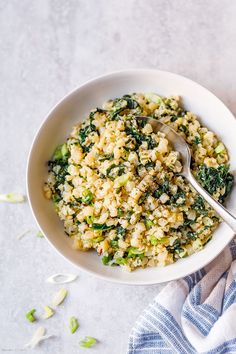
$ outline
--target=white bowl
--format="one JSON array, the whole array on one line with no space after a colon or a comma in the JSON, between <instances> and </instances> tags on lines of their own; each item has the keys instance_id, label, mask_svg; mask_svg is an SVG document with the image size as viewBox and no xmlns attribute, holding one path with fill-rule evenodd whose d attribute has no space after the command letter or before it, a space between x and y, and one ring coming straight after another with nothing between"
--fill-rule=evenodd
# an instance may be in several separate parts
<instances>
[{"instance_id":1,"label":"white bowl","mask_svg":"<svg viewBox=\"0 0 236 354\"><path fill-rule=\"evenodd\" d=\"M181 95L185 108L197 114L201 121L221 138L228 148L232 170L236 170L236 140L235 136L236 128L236 121L233 115L219 99L200 85L184 77L167 72L155 70L131 70L113 73L99 77L84 84L68 95L58 104L52 110L46 118L39 130L33 142L28 161L27 176L27 184L28 196L32 210L39 227L48 240L62 256L79 267L95 275L111 281L129 284L155 284L183 277L200 269L216 257L230 241L234 235L233 231L223 222L215 232L212 239L202 251L163 268L155 268L139 269L129 273L118 267L104 266L95 252L84 252L73 250L70 243L70 239L65 235L62 224L54 210L52 203L45 199L42 190L43 184L47 177L47 162L51 157L57 145L64 142L74 124L84 119L91 109L101 106L104 101L133 92L155 92L161 95ZM228 210L236 212L236 190L234 189L227 203Z\"/></svg>"}]
</instances>

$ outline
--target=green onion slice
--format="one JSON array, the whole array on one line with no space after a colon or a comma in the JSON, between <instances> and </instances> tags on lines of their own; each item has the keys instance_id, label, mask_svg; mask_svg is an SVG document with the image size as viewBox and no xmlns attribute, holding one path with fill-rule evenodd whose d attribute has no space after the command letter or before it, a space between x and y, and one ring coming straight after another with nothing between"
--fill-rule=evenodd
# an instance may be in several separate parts
<instances>
[{"instance_id":1,"label":"green onion slice","mask_svg":"<svg viewBox=\"0 0 236 354\"><path fill-rule=\"evenodd\" d=\"M36 309L34 309L30 310L26 315L26 318L31 322L32 322L36 321L36 317L35 319L34 314L36 311Z\"/></svg>"},{"instance_id":2,"label":"green onion slice","mask_svg":"<svg viewBox=\"0 0 236 354\"><path fill-rule=\"evenodd\" d=\"M95 338L89 336L85 336L85 338L79 342L80 346L81 346L85 348L89 348L94 345L97 341Z\"/></svg>"},{"instance_id":3,"label":"green onion slice","mask_svg":"<svg viewBox=\"0 0 236 354\"><path fill-rule=\"evenodd\" d=\"M55 314L55 312L51 307L47 306L44 307L45 312L43 316L42 317L43 319L47 319L51 317Z\"/></svg>"},{"instance_id":4,"label":"green onion slice","mask_svg":"<svg viewBox=\"0 0 236 354\"><path fill-rule=\"evenodd\" d=\"M61 288L54 296L52 301L52 305L54 306L58 306L59 305L63 302L66 297L68 293L66 289L65 288Z\"/></svg>"},{"instance_id":5,"label":"green onion slice","mask_svg":"<svg viewBox=\"0 0 236 354\"><path fill-rule=\"evenodd\" d=\"M79 326L78 321L73 315L70 319L70 329L72 334L75 333Z\"/></svg>"},{"instance_id":6,"label":"green onion slice","mask_svg":"<svg viewBox=\"0 0 236 354\"><path fill-rule=\"evenodd\" d=\"M4 202L15 203L20 203L25 201L25 199L24 195L23 195L19 193L8 193L6 194L0 194L0 201Z\"/></svg>"}]
</instances>

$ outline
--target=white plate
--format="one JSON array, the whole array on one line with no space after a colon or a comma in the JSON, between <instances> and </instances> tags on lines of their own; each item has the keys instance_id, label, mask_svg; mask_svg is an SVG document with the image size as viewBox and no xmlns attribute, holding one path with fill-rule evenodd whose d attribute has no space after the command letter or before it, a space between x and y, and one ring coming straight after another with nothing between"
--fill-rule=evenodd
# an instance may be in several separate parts
<instances>
[{"instance_id":1,"label":"white plate","mask_svg":"<svg viewBox=\"0 0 236 354\"><path fill-rule=\"evenodd\" d=\"M144 70L132 70L117 72L97 78L86 83L65 97L59 104L54 107L41 126L34 140L29 157L27 172L27 189L32 211L41 230L49 241L61 255L79 267L97 276L116 282L131 284L155 284L183 277L198 270L216 257L230 241L233 237L233 232L225 223L221 224L214 234L212 239L202 251L163 268L154 268L140 269L130 273L125 271L118 267L112 267L104 266L95 252L80 252L72 249L69 238L64 233L63 226L55 212L52 203L44 198L42 190L43 184L47 177L47 162L50 158L57 145L64 142L74 124L84 119L91 109L101 106L104 101L133 92L155 92L161 95L181 95L185 108L197 114L202 123L218 135L227 146L231 159L231 169L236 170L236 121L233 115L220 100L207 90L198 84L184 77L167 72L142 69ZM236 212L236 192L235 187L226 206L233 212Z\"/></svg>"}]
</instances>

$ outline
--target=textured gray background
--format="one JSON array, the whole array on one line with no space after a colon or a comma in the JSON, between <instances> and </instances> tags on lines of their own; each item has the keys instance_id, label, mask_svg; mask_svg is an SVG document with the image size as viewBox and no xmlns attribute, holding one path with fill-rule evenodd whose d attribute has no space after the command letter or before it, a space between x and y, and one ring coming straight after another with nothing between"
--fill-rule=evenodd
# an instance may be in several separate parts
<instances>
[{"instance_id":1,"label":"textured gray background","mask_svg":"<svg viewBox=\"0 0 236 354\"><path fill-rule=\"evenodd\" d=\"M190 77L213 91L236 113L235 93L236 87L236 1L228 0L118 0L70 0L34 0L0 0L0 7L0 160L0 192L17 191L25 193L25 172L27 155L34 135L40 123L50 108L69 91L86 80L109 71L134 67L149 67L172 71ZM128 333L137 316L159 290L161 286L135 287L116 285L96 279L76 269L58 256L45 240L36 238L37 230L27 203L20 205L0 205L1 288L0 293L0 351L18 353L38 325L28 323L24 317L27 310L47 304L57 287L45 283L45 278L56 272L68 271L79 274L78 282L68 285L70 293L64 305L53 318L44 323L49 333L58 336L42 344L35 352L41 353L71 354L89 352L78 347L79 339L85 334L97 337L101 342L90 352L104 354L124 354L127 343ZM72 336L68 329L68 318L75 314L80 320L80 329ZM16 235L30 228L32 232L19 242Z\"/></svg>"}]
</instances>

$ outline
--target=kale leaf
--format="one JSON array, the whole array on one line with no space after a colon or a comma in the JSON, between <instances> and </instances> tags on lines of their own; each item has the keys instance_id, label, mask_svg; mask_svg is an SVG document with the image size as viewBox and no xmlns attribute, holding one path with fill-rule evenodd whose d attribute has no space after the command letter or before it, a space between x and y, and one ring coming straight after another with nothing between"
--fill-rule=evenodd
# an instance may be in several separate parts
<instances>
[{"instance_id":1,"label":"kale leaf","mask_svg":"<svg viewBox=\"0 0 236 354\"><path fill-rule=\"evenodd\" d=\"M93 132L97 132L96 127L95 125L90 122L90 124L80 129L78 134L78 138L80 145L84 152L89 152L91 149L93 145L93 143L92 143L88 145L86 143L86 138Z\"/></svg>"},{"instance_id":2,"label":"kale leaf","mask_svg":"<svg viewBox=\"0 0 236 354\"><path fill-rule=\"evenodd\" d=\"M159 199L160 196L164 193L168 194L170 192L170 188L169 181L166 179L163 183L162 185L161 185L154 191L153 196L158 199Z\"/></svg>"},{"instance_id":3,"label":"kale leaf","mask_svg":"<svg viewBox=\"0 0 236 354\"><path fill-rule=\"evenodd\" d=\"M157 145L157 143L153 140L151 136L146 135L140 132L136 129L133 127L127 126L125 130L125 131L127 135L131 135L135 140L137 147L139 147L144 141L147 142L148 146L148 149L152 149L156 147Z\"/></svg>"},{"instance_id":4,"label":"kale leaf","mask_svg":"<svg viewBox=\"0 0 236 354\"><path fill-rule=\"evenodd\" d=\"M211 195L213 194L219 189L225 188L224 194L220 196L219 200L222 204L224 202L226 198L230 193L233 187L234 182L234 178L232 174L230 173L229 172L229 166L227 165L220 165L220 166L216 168L212 167L208 167L204 164L199 167L199 169L197 175L197 177L199 181L202 185Z\"/></svg>"}]
</instances>

